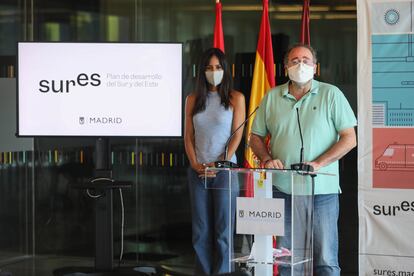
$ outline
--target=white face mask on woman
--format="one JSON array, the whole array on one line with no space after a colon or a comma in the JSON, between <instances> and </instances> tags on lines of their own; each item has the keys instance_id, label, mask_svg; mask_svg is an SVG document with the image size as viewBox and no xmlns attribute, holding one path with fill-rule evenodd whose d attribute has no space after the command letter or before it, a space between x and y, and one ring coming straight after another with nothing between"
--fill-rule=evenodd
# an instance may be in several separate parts
<instances>
[{"instance_id":1,"label":"white face mask on woman","mask_svg":"<svg viewBox=\"0 0 414 276\"><path fill-rule=\"evenodd\" d=\"M301 62L297 64L292 66L287 69L288 71L289 79L295 82L300 85L302 85L306 84L309 80L313 79L314 73L314 66L310 66Z\"/></svg>"},{"instance_id":2,"label":"white face mask on woman","mask_svg":"<svg viewBox=\"0 0 414 276\"><path fill-rule=\"evenodd\" d=\"M213 86L217 86L218 85L222 82L223 76L223 70L218 70L212 71L208 70L210 71L205 71L206 78L209 83Z\"/></svg>"}]
</instances>

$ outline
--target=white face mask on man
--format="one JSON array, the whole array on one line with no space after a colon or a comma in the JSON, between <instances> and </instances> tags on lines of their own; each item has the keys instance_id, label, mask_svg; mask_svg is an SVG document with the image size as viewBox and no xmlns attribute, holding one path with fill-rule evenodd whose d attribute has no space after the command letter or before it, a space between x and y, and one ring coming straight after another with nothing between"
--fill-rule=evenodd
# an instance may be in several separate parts
<instances>
[{"instance_id":1,"label":"white face mask on man","mask_svg":"<svg viewBox=\"0 0 414 276\"><path fill-rule=\"evenodd\" d=\"M306 84L309 80L313 79L314 73L314 66L310 66L301 62L288 68L288 73L289 79L295 82L300 85L302 85Z\"/></svg>"},{"instance_id":2,"label":"white face mask on man","mask_svg":"<svg viewBox=\"0 0 414 276\"><path fill-rule=\"evenodd\" d=\"M218 70L212 71L208 70L210 71L205 71L206 78L209 84L213 85L211 86L216 86L220 84L222 82L223 76L223 70Z\"/></svg>"}]
</instances>

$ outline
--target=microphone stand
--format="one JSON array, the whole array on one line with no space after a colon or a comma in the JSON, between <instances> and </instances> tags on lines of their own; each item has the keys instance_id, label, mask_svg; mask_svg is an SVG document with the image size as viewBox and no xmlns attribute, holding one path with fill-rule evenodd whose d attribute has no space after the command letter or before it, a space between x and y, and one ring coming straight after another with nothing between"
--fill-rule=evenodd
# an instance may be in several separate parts
<instances>
[{"instance_id":1,"label":"microphone stand","mask_svg":"<svg viewBox=\"0 0 414 276\"><path fill-rule=\"evenodd\" d=\"M301 128L299 113L299 108L296 108L297 114L297 119L299 128L299 132L301 141L300 158L300 163L297 163L291 164L291 169L297 171L301 171L305 173L313 172L314 170L313 166L304 163L304 152L303 137L302 133Z\"/></svg>"},{"instance_id":2,"label":"microphone stand","mask_svg":"<svg viewBox=\"0 0 414 276\"><path fill-rule=\"evenodd\" d=\"M313 166L304 163L304 150L303 137L301 128L299 112L299 108L296 108L298 127L299 125L299 130L301 142L300 157L300 162L298 163L291 164L291 169L297 171L297 173L304 175L309 175L311 178L311 195L312 195L310 204L311 209L309 226L310 228L310 234L308 237L308 232L305 233L305 243L308 244L313 249L313 234L314 226L313 222L314 218L314 198L315 180L316 174L312 173L314 170ZM305 273L307 270L312 271L312 266L310 268L305 266Z\"/></svg>"},{"instance_id":3,"label":"microphone stand","mask_svg":"<svg viewBox=\"0 0 414 276\"><path fill-rule=\"evenodd\" d=\"M257 110L259 107L258 105L236 129L237 130L233 131L227 140L225 144L224 156L224 160L222 160L214 162L215 167L218 168L239 168L239 165L231 161L227 160L228 156L228 150L229 144L231 139L235 134L249 119Z\"/></svg>"}]
</instances>

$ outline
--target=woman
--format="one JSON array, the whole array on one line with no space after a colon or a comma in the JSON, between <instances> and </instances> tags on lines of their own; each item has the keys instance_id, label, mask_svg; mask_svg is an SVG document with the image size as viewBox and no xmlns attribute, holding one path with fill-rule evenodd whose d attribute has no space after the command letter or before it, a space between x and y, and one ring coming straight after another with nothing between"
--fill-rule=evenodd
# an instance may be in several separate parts
<instances>
[{"instance_id":1,"label":"woman","mask_svg":"<svg viewBox=\"0 0 414 276\"><path fill-rule=\"evenodd\" d=\"M206 275L230 272L229 255L231 248L231 232L229 218L229 211L234 220L234 209L229 207L229 189L224 188L228 186L228 172L220 172L207 178L209 187L218 187L214 189L205 189L205 167L214 166L214 161L224 160L225 145L230 136L245 119L245 100L243 94L232 89L232 81L229 66L222 51L216 48L212 48L203 53L199 65L195 91L187 97L185 111L185 148L191 166L188 171L189 186L192 209L192 241L196 256L196 275ZM235 152L242 138L243 128L240 128L229 141L227 159L237 163Z\"/></svg>"}]
</instances>

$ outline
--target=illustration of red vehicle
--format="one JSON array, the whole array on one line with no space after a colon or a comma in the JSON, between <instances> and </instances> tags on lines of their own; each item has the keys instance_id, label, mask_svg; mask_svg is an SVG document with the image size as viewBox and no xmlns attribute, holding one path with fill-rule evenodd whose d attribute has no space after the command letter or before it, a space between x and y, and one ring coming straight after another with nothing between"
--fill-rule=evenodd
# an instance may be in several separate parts
<instances>
[{"instance_id":1,"label":"illustration of red vehicle","mask_svg":"<svg viewBox=\"0 0 414 276\"><path fill-rule=\"evenodd\" d=\"M388 145L382 155L378 157L375 161L375 168L382 170L386 170L394 168L404 168L408 169L409 168L414 169L414 144L400 144L397 143Z\"/></svg>"}]
</instances>

